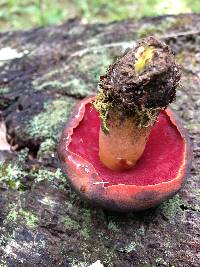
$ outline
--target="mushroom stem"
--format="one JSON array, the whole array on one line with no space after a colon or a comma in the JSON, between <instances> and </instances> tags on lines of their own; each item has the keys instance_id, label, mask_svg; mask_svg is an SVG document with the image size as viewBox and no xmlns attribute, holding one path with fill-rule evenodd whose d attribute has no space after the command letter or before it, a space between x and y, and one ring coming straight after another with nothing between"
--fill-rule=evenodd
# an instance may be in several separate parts
<instances>
[{"instance_id":1,"label":"mushroom stem","mask_svg":"<svg viewBox=\"0 0 200 267\"><path fill-rule=\"evenodd\" d=\"M120 58L114 63L110 65L105 75L100 78L99 90L94 105L99 114L102 123L99 138L99 155L102 163L112 170L125 170L134 166L143 153L148 137L153 126L160 111L164 109L175 99L176 89L180 79L180 67L176 62L174 55L170 48L164 43L153 37L147 37L140 42L136 47L130 50L127 54Z\"/></svg>"},{"instance_id":2,"label":"mushroom stem","mask_svg":"<svg viewBox=\"0 0 200 267\"><path fill-rule=\"evenodd\" d=\"M99 153L100 159L103 164L110 169L117 171L121 171L126 170L134 166L143 153L152 127L150 126L142 128L139 128L131 118L127 118L121 123L115 118L114 118L113 113L107 121L107 124L109 128L109 133L105 133L101 127L99 135Z\"/></svg>"}]
</instances>

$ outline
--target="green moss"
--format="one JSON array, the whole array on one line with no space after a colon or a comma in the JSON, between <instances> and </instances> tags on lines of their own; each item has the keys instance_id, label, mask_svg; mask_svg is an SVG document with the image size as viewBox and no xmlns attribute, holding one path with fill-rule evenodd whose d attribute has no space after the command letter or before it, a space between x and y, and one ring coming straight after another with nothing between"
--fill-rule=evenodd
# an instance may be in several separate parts
<instances>
[{"instance_id":1,"label":"green moss","mask_svg":"<svg viewBox=\"0 0 200 267\"><path fill-rule=\"evenodd\" d=\"M54 170L43 169L42 168L38 169L35 169L31 171L30 175L35 178L34 181L35 186L38 183L42 181L46 181L48 182L50 187L62 190L66 190L65 189L70 186L67 183L66 178L61 171L62 170L58 168Z\"/></svg>"},{"instance_id":2,"label":"green moss","mask_svg":"<svg viewBox=\"0 0 200 267\"><path fill-rule=\"evenodd\" d=\"M169 200L165 202L160 205L161 212L168 218L171 220L171 219L175 218L178 213L182 213L182 211L180 207L183 203L183 200L179 197L181 196L177 195L175 196L171 199L169 199Z\"/></svg>"},{"instance_id":3,"label":"green moss","mask_svg":"<svg viewBox=\"0 0 200 267\"><path fill-rule=\"evenodd\" d=\"M55 171L51 171L47 169L40 169L32 171L31 175L36 178L35 179L34 182L37 183L41 181L42 181L46 180L50 182L50 184L54 187L56 187L56 180L60 181L59 186L60 189L64 189L64 185L66 184L66 179L63 174L62 175L61 169L57 168Z\"/></svg>"},{"instance_id":4,"label":"green moss","mask_svg":"<svg viewBox=\"0 0 200 267\"><path fill-rule=\"evenodd\" d=\"M14 237L14 230L12 234L11 234L6 231L4 234L1 234L0 239L0 248L5 247L6 244L11 241Z\"/></svg>"},{"instance_id":5,"label":"green moss","mask_svg":"<svg viewBox=\"0 0 200 267\"><path fill-rule=\"evenodd\" d=\"M9 212L6 219L8 222L16 222L18 214L17 209L17 205L13 204L12 203L9 207Z\"/></svg>"},{"instance_id":6,"label":"green moss","mask_svg":"<svg viewBox=\"0 0 200 267\"><path fill-rule=\"evenodd\" d=\"M63 97L62 98L45 103L43 111L34 117L27 127L27 130L30 135L35 138L43 139L45 138L49 139L50 138L57 141L58 137L61 133L63 124L66 122L75 103L75 100Z\"/></svg>"},{"instance_id":7,"label":"green moss","mask_svg":"<svg viewBox=\"0 0 200 267\"><path fill-rule=\"evenodd\" d=\"M43 76L38 78L39 79L34 80L34 86L35 90L55 90L62 94L72 95L70 96L84 97L95 92L97 88L97 84L99 80L100 75L104 73L106 69L111 62L111 56L109 55L107 50L100 45L95 46L85 51L79 58L75 57L70 61L70 65L67 66L63 65L59 69L53 70Z\"/></svg>"},{"instance_id":8,"label":"green moss","mask_svg":"<svg viewBox=\"0 0 200 267\"><path fill-rule=\"evenodd\" d=\"M7 87L1 87L0 90L0 96L10 92L11 90L11 88Z\"/></svg>"},{"instance_id":9,"label":"green moss","mask_svg":"<svg viewBox=\"0 0 200 267\"><path fill-rule=\"evenodd\" d=\"M12 163L6 164L8 163L2 163L1 161L0 166L0 181L6 183L7 186L11 189L22 189L21 180L26 174L26 173L20 165L16 163Z\"/></svg>"},{"instance_id":10,"label":"green moss","mask_svg":"<svg viewBox=\"0 0 200 267\"><path fill-rule=\"evenodd\" d=\"M66 218L65 216L63 223L66 229L71 230L77 230L81 227L80 226L76 221L72 219L68 216Z\"/></svg>"},{"instance_id":11,"label":"green moss","mask_svg":"<svg viewBox=\"0 0 200 267\"><path fill-rule=\"evenodd\" d=\"M17 154L18 160L18 162L24 163L28 158L29 149L27 148L23 148L25 149L21 149Z\"/></svg>"},{"instance_id":12,"label":"green moss","mask_svg":"<svg viewBox=\"0 0 200 267\"><path fill-rule=\"evenodd\" d=\"M38 225L39 220L38 216L35 215L35 214L28 210L20 210L20 216L22 216L25 221L25 225L26 224L28 228L32 229L36 229Z\"/></svg>"},{"instance_id":13,"label":"green moss","mask_svg":"<svg viewBox=\"0 0 200 267\"><path fill-rule=\"evenodd\" d=\"M153 125L154 124L161 109L160 107L156 108L146 108L143 106L141 106L141 109L136 109L135 112L135 121L136 121L139 128L148 128L148 127Z\"/></svg>"},{"instance_id":14,"label":"green moss","mask_svg":"<svg viewBox=\"0 0 200 267\"><path fill-rule=\"evenodd\" d=\"M27 171L24 168L24 164L27 159L28 159L28 155L29 149L27 148L23 148L25 149L21 149L17 154L17 156L14 162L10 163L11 162L0 162L0 182L5 183L8 187L10 189L22 191L24 191L25 188L22 182L23 178L27 175L28 175Z\"/></svg>"},{"instance_id":15,"label":"green moss","mask_svg":"<svg viewBox=\"0 0 200 267\"><path fill-rule=\"evenodd\" d=\"M79 95L77 96L83 97L88 96L86 95L90 94L91 90L89 88L87 84L84 80L80 79L77 78L72 76L70 80L70 76L69 79L69 80L66 84L66 86L70 92L70 94L75 95Z\"/></svg>"},{"instance_id":16,"label":"green moss","mask_svg":"<svg viewBox=\"0 0 200 267\"><path fill-rule=\"evenodd\" d=\"M114 246L108 248L105 244L105 239L107 243L109 241L109 237L107 234L108 231L103 231L107 229L102 229L102 227L96 227L97 219L99 224L101 224L100 221L104 219L105 224L105 217L102 217L103 213L96 210L97 209L81 208L76 205L76 201L72 200L72 201L66 203L66 210L71 209L66 214L73 214L79 218L78 222L70 217L68 216L63 218L66 225L66 230L77 230L79 237L81 246L79 246L79 255L75 254L72 252L67 255L67 258L71 267L78 263L83 262L88 262L87 266L99 259L101 260L101 262L107 266L112 266L113 262L117 262L115 248Z\"/></svg>"},{"instance_id":17,"label":"green moss","mask_svg":"<svg viewBox=\"0 0 200 267\"><path fill-rule=\"evenodd\" d=\"M87 239L90 238L91 234L90 235L90 230L87 228L82 228L80 231L81 235L85 238Z\"/></svg>"},{"instance_id":18,"label":"green moss","mask_svg":"<svg viewBox=\"0 0 200 267\"><path fill-rule=\"evenodd\" d=\"M56 81L57 77L61 75L64 76L64 73L67 69L68 71L69 66L67 65L61 65L59 69L59 66L56 66L56 68L48 71L49 72L45 73L41 76L35 78L33 82L33 85L36 90L42 89L42 83L43 83L47 82L48 85L48 82L46 81ZM58 83L60 80L59 78Z\"/></svg>"},{"instance_id":19,"label":"green moss","mask_svg":"<svg viewBox=\"0 0 200 267\"><path fill-rule=\"evenodd\" d=\"M105 133L109 133L109 129L107 126L107 121L109 117L109 112L113 109L115 108L115 104L107 100L106 96L104 94L102 89L99 89L98 94L97 92L95 103L94 101L94 106L97 111L98 111L100 119L101 119L101 125L102 129ZM146 108L142 105L140 109L139 109L135 107L135 110L133 115L132 113L132 118L134 122L138 125L139 128L143 128L148 127L154 124L160 110L160 108Z\"/></svg>"},{"instance_id":20,"label":"green moss","mask_svg":"<svg viewBox=\"0 0 200 267\"><path fill-rule=\"evenodd\" d=\"M37 158L42 161L43 157L54 156L55 153L57 148L57 144L56 140L49 138L47 139L43 142L41 143L37 154Z\"/></svg>"},{"instance_id":21,"label":"green moss","mask_svg":"<svg viewBox=\"0 0 200 267\"><path fill-rule=\"evenodd\" d=\"M170 239L167 239L164 243L165 248L168 249L173 247L173 244Z\"/></svg>"},{"instance_id":22,"label":"green moss","mask_svg":"<svg viewBox=\"0 0 200 267\"><path fill-rule=\"evenodd\" d=\"M182 207L183 205L183 208L187 210L187 209L199 212L200 210L200 190L198 189L197 189L193 191L192 189L194 200L195 198L195 202L194 203L190 203L189 201L189 203L186 201L184 201Z\"/></svg>"},{"instance_id":23,"label":"green moss","mask_svg":"<svg viewBox=\"0 0 200 267\"><path fill-rule=\"evenodd\" d=\"M143 225L141 225L141 226L138 230L137 228L137 233L142 236L146 235L145 234L145 230Z\"/></svg>"},{"instance_id":24,"label":"green moss","mask_svg":"<svg viewBox=\"0 0 200 267\"><path fill-rule=\"evenodd\" d=\"M96 46L98 47L94 48L96 47L91 47L91 52L86 54L82 56L76 65L76 69L77 68L83 73L87 75L92 81L97 82L99 81L99 77L104 74L107 68L112 61L112 59L108 52L109 51L104 48Z\"/></svg>"},{"instance_id":25,"label":"green moss","mask_svg":"<svg viewBox=\"0 0 200 267\"><path fill-rule=\"evenodd\" d=\"M156 25L150 24L145 24L138 30L137 35L138 38L143 38L152 35L157 34L161 34L165 33L165 32L173 27L176 20L175 18L171 17L167 17L160 23Z\"/></svg>"},{"instance_id":26,"label":"green moss","mask_svg":"<svg viewBox=\"0 0 200 267\"><path fill-rule=\"evenodd\" d=\"M37 228L39 219L37 215L32 212L33 211L27 210L22 208L21 205L20 200L17 204L13 204L15 203L9 205L9 211L5 220L4 219L4 223L11 223L15 225L17 225L17 221L19 220L19 221L23 220L25 224L29 229L33 229L33 230Z\"/></svg>"},{"instance_id":27,"label":"green moss","mask_svg":"<svg viewBox=\"0 0 200 267\"><path fill-rule=\"evenodd\" d=\"M108 229L114 232L118 232L120 230L115 222L111 221L109 221L108 225Z\"/></svg>"},{"instance_id":28,"label":"green moss","mask_svg":"<svg viewBox=\"0 0 200 267\"><path fill-rule=\"evenodd\" d=\"M94 46L98 46L102 44L102 42L100 41L102 41L98 36L94 36L94 39L92 36L91 38L87 40L87 48L89 46L93 47ZM79 27L80 27L79 25L78 29L79 31Z\"/></svg>"},{"instance_id":29,"label":"green moss","mask_svg":"<svg viewBox=\"0 0 200 267\"><path fill-rule=\"evenodd\" d=\"M82 215L81 217L83 218L83 219L80 232L83 237L87 239L91 237L92 221L92 219L91 210L87 209L81 209L81 211L80 211Z\"/></svg>"},{"instance_id":30,"label":"green moss","mask_svg":"<svg viewBox=\"0 0 200 267\"><path fill-rule=\"evenodd\" d=\"M197 130L197 132L200 128L200 123L188 123L190 124L186 124L185 127L189 130Z\"/></svg>"},{"instance_id":31,"label":"green moss","mask_svg":"<svg viewBox=\"0 0 200 267\"><path fill-rule=\"evenodd\" d=\"M84 80L77 78L74 76L69 77L68 75L68 79L67 82L63 81L64 82L57 81L59 80L45 81L43 82L39 85L35 85L35 89L37 90L41 90L50 89L59 91L61 93L67 93L71 95L78 95L81 97L83 97L89 94L90 92L88 85L84 82Z\"/></svg>"},{"instance_id":32,"label":"green moss","mask_svg":"<svg viewBox=\"0 0 200 267\"><path fill-rule=\"evenodd\" d=\"M130 253L134 251L136 251L136 249L138 245L136 242L132 241L132 242L128 244L128 245L123 248L119 249L119 251L123 252Z\"/></svg>"},{"instance_id":33,"label":"green moss","mask_svg":"<svg viewBox=\"0 0 200 267\"><path fill-rule=\"evenodd\" d=\"M170 106L173 110L178 110L179 108L177 104L175 103L171 103Z\"/></svg>"},{"instance_id":34,"label":"green moss","mask_svg":"<svg viewBox=\"0 0 200 267\"><path fill-rule=\"evenodd\" d=\"M57 144L55 141L56 140L50 139L46 139L45 141L40 144L40 148L38 154L40 151L40 153L48 151L54 152Z\"/></svg>"},{"instance_id":35,"label":"green moss","mask_svg":"<svg viewBox=\"0 0 200 267\"><path fill-rule=\"evenodd\" d=\"M200 200L200 189L198 188L192 188L191 191L194 196L198 199L199 202ZM199 126L200 126L200 125L199 124Z\"/></svg>"},{"instance_id":36,"label":"green moss","mask_svg":"<svg viewBox=\"0 0 200 267\"><path fill-rule=\"evenodd\" d=\"M138 30L137 35L138 38L143 38L150 35L159 34L164 34L168 31L178 28L188 27L188 25L191 25L192 21L191 17L184 17L186 18L181 17L177 18L171 17L166 17L166 18L162 20L159 24L155 24L147 23L145 24Z\"/></svg>"},{"instance_id":37,"label":"green moss","mask_svg":"<svg viewBox=\"0 0 200 267\"><path fill-rule=\"evenodd\" d=\"M107 126L107 120L109 115L109 111L114 107L112 102L107 101L107 100L103 92L104 91L100 89L98 92L98 94L96 96L96 101L95 99L94 106L97 111L98 111L100 119L101 119L101 124L102 130L106 133L110 132Z\"/></svg>"},{"instance_id":38,"label":"green moss","mask_svg":"<svg viewBox=\"0 0 200 267\"><path fill-rule=\"evenodd\" d=\"M46 241L44 239L40 239L38 242L38 247L42 249L45 249L46 245Z\"/></svg>"},{"instance_id":39,"label":"green moss","mask_svg":"<svg viewBox=\"0 0 200 267\"><path fill-rule=\"evenodd\" d=\"M56 178L62 181L63 182L65 182L65 178L61 171L62 170L58 168L54 171L50 171L45 169L40 169L37 174L36 177L37 177L37 181L40 181L46 179L50 181L51 181L55 178Z\"/></svg>"},{"instance_id":40,"label":"green moss","mask_svg":"<svg viewBox=\"0 0 200 267\"><path fill-rule=\"evenodd\" d=\"M187 27L191 25L193 21L192 19L193 18L188 16L186 17L181 17L173 18L173 20L171 26L172 29L181 28Z\"/></svg>"}]
</instances>

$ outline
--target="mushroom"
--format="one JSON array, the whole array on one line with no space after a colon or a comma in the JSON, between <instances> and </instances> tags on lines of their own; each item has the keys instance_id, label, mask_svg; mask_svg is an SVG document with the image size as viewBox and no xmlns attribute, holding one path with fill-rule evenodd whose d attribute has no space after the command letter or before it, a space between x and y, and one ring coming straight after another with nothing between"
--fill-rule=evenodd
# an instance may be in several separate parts
<instances>
[{"instance_id":1,"label":"mushroom","mask_svg":"<svg viewBox=\"0 0 200 267\"><path fill-rule=\"evenodd\" d=\"M102 76L97 95L86 98L79 102L64 129L59 143L58 152L62 168L73 188L85 199L104 208L118 211L141 210L152 207L173 196L182 186L189 168L191 159L191 147L188 135L177 117L168 106L175 98L176 88L180 79L180 66L176 63L175 58L169 46L154 37L146 37L137 46L110 66L104 76Z\"/></svg>"}]
</instances>

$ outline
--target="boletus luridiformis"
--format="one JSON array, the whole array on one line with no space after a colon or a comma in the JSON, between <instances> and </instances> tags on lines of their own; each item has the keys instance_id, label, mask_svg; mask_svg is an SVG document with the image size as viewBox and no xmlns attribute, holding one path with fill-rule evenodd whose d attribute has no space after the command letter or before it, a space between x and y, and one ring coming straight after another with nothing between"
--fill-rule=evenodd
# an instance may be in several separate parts
<instances>
[{"instance_id":1,"label":"boletus luridiformis","mask_svg":"<svg viewBox=\"0 0 200 267\"><path fill-rule=\"evenodd\" d=\"M104 208L121 211L138 210L146 209L156 205L174 195L182 186L190 164L191 153L189 139L186 131L182 126L179 120L167 106L175 99L176 89L180 79L180 67L176 62L174 55L169 46L154 37L149 37L144 39L135 47L109 67L105 75L101 77L98 91L96 96L89 97L79 102L63 131L59 145L58 152L62 167L70 183L77 192L85 199Z\"/></svg>"}]
</instances>

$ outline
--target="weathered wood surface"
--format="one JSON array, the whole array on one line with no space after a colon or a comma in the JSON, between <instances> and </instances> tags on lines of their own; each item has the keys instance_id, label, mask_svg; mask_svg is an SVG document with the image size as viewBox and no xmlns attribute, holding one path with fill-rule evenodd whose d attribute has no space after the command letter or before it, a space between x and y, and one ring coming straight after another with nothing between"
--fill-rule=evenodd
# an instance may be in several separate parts
<instances>
[{"instance_id":1,"label":"weathered wood surface","mask_svg":"<svg viewBox=\"0 0 200 267\"><path fill-rule=\"evenodd\" d=\"M129 267L152 267L156 266L185 267L200 267L200 190L199 186L200 146L200 15L184 15L157 18L106 24L84 25L77 20L72 20L58 27L48 27L25 31L0 33L0 50L8 46L18 52L15 59L0 61L0 97L1 117L6 122L8 140L15 152L1 151L1 158L5 161L0 166L0 252L1 266L42 266L77 266L86 266L100 259L104 266ZM56 153L56 145L64 123L77 100L96 91L99 76L111 62L127 48L133 46L137 39L152 34L158 35L171 45L183 67L182 85L177 94L177 102L172 105L189 131L194 144L194 158L191 172L184 187L177 196L155 208L139 213L117 214L90 207L80 199L69 187L59 168Z\"/></svg>"}]
</instances>

